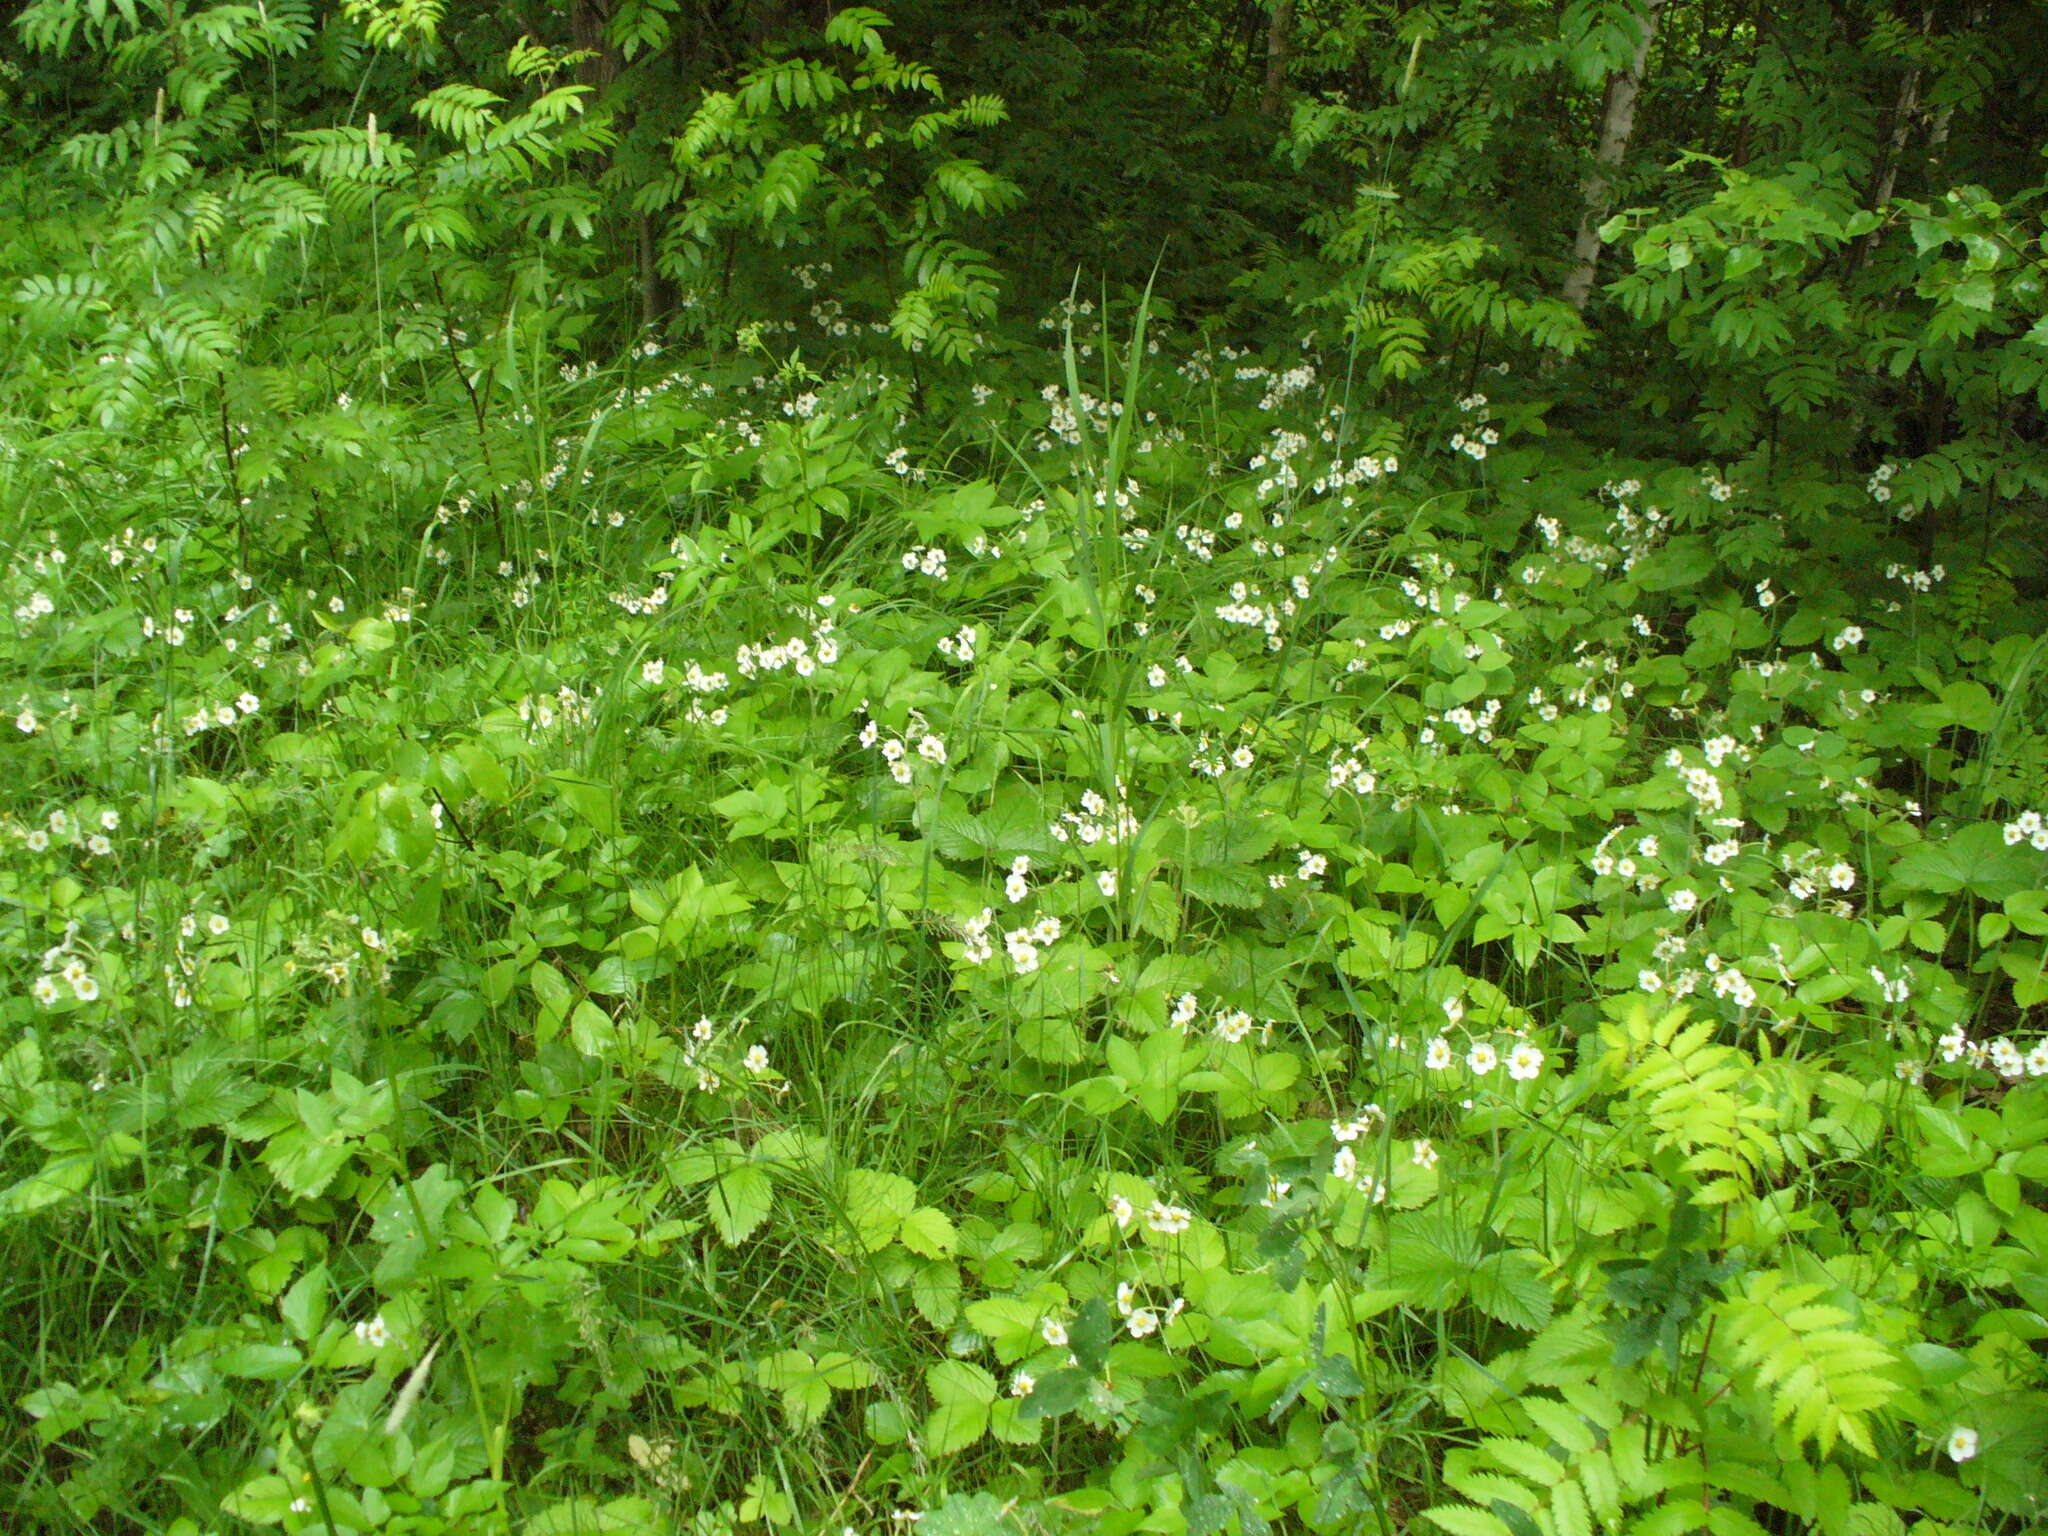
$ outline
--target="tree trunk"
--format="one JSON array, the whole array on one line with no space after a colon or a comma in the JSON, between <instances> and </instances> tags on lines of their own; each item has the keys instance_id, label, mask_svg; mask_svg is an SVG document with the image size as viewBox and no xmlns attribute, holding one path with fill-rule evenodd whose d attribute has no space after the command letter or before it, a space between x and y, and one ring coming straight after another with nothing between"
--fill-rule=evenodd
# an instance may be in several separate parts
<instances>
[{"instance_id":1,"label":"tree trunk","mask_svg":"<svg viewBox=\"0 0 2048 1536\"><path fill-rule=\"evenodd\" d=\"M1929 127L1926 160L1928 186L1931 190L1940 180L1942 156L1951 133L1955 104L1952 96L1936 112ZM1961 31L1973 31L1983 25L1989 14L1988 0L1972 0L1965 10Z\"/></svg>"},{"instance_id":2,"label":"tree trunk","mask_svg":"<svg viewBox=\"0 0 2048 1536\"><path fill-rule=\"evenodd\" d=\"M1904 156L1914 120L1918 113L1922 66L1915 62L1902 81L1892 114L1892 127L1886 147L1880 173L1869 203L1871 209L1882 215L1895 190L1899 166ZM1850 262L1852 271L1873 253L1882 236L1882 228L1870 231L1859 243ZM1932 5L1923 10L1920 32L1924 38L1931 31L1934 15Z\"/></svg>"},{"instance_id":3,"label":"tree trunk","mask_svg":"<svg viewBox=\"0 0 2048 1536\"><path fill-rule=\"evenodd\" d=\"M1612 172L1621 164L1633 131L1635 113L1650 50L1666 0L1648 0L1642 19L1642 31L1627 71L1609 77L1602 130L1593 168L1585 183L1583 212L1573 249L1574 264L1563 285L1562 296L1574 309L1583 312L1590 297L1602 246L1599 228L1603 220Z\"/></svg>"},{"instance_id":4,"label":"tree trunk","mask_svg":"<svg viewBox=\"0 0 2048 1536\"><path fill-rule=\"evenodd\" d=\"M653 220L650 215L643 214L637 219L636 244L640 322L643 329L650 329L658 325L666 308L661 277L657 263L656 241Z\"/></svg>"},{"instance_id":5,"label":"tree trunk","mask_svg":"<svg viewBox=\"0 0 2048 1536\"><path fill-rule=\"evenodd\" d=\"M1284 102L1286 79L1292 56L1297 0L1275 0L1268 24L1266 44L1266 73L1260 107L1261 115L1270 118L1278 115Z\"/></svg>"},{"instance_id":6,"label":"tree trunk","mask_svg":"<svg viewBox=\"0 0 2048 1536\"><path fill-rule=\"evenodd\" d=\"M620 55L607 41L607 27L612 15L607 0L572 0L569 18L572 47L593 54L578 67L579 81L599 93L616 78L622 66Z\"/></svg>"}]
</instances>

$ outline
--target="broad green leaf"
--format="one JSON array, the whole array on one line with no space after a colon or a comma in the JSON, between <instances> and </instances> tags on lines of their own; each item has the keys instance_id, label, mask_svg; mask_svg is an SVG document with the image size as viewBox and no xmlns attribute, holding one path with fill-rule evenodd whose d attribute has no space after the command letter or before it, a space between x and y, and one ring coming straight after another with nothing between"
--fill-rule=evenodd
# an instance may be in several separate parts
<instances>
[{"instance_id":1,"label":"broad green leaf","mask_svg":"<svg viewBox=\"0 0 2048 1536\"><path fill-rule=\"evenodd\" d=\"M39 1171L20 1180L0 1192L0 1215L20 1215L50 1207L81 1193L92 1182L96 1159L88 1152L52 1155Z\"/></svg>"},{"instance_id":2,"label":"broad green leaf","mask_svg":"<svg viewBox=\"0 0 2048 1536\"><path fill-rule=\"evenodd\" d=\"M928 1258L936 1259L951 1255L957 1248L958 1235L951 1221L943 1212L931 1207L918 1207L902 1219L898 1240L911 1251Z\"/></svg>"},{"instance_id":3,"label":"broad green leaf","mask_svg":"<svg viewBox=\"0 0 2048 1536\"><path fill-rule=\"evenodd\" d=\"M238 1378L277 1381L289 1379L304 1366L304 1358L297 1348L284 1344L257 1344L251 1343L225 1351L214 1359L214 1367L224 1375Z\"/></svg>"},{"instance_id":4,"label":"broad green leaf","mask_svg":"<svg viewBox=\"0 0 2048 1536\"><path fill-rule=\"evenodd\" d=\"M863 1248L875 1253L895 1240L906 1218L910 1216L916 1204L916 1187L910 1180L899 1175L856 1167L847 1172L843 1187L845 1214Z\"/></svg>"},{"instance_id":5,"label":"broad green leaf","mask_svg":"<svg viewBox=\"0 0 2048 1536\"><path fill-rule=\"evenodd\" d=\"M742 1164L725 1171L707 1192L707 1211L724 1242L736 1245L750 1237L765 1221L772 1207L773 1193L770 1177L765 1168L752 1164Z\"/></svg>"},{"instance_id":6,"label":"broad green leaf","mask_svg":"<svg viewBox=\"0 0 2048 1536\"><path fill-rule=\"evenodd\" d=\"M964 1399L939 1403L925 1419L925 1453L936 1456L948 1456L971 1447L984 1436L988 1428L990 1412L989 1403Z\"/></svg>"},{"instance_id":7,"label":"broad green leaf","mask_svg":"<svg viewBox=\"0 0 2048 1536\"><path fill-rule=\"evenodd\" d=\"M328 1308L328 1276L325 1264L314 1264L281 1296L279 1304L281 1317L294 1336L303 1342L310 1341L318 1335L325 1321Z\"/></svg>"}]
</instances>

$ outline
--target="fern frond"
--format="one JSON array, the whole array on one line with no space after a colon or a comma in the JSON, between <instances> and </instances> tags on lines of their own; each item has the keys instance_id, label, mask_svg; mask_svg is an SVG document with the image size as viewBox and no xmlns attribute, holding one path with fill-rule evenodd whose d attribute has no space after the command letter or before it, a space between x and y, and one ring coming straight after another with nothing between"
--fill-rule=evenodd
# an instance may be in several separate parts
<instances>
[{"instance_id":1,"label":"fern frond","mask_svg":"<svg viewBox=\"0 0 2048 1536\"><path fill-rule=\"evenodd\" d=\"M49 331L64 331L111 312L108 285L104 278L94 273L61 273L52 275L36 274L24 278L11 296L32 328Z\"/></svg>"},{"instance_id":2,"label":"fern frond","mask_svg":"<svg viewBox=\"0 0 2048 1536\"><path fill-rule=\"evenodd\" d=\"M1531 1419L1535 1432L1521 1437L1490 1435L1471 1448L1452 1451L1444 1458L1444 1482L1468 1503L1427 1508L1422 1514L1452 1536L1528 1536L1586 1536L1617 1529L1626 1512L1662 1498L1647 1455L1647 1436L1640 1422L1626 1420L1618 1402L1584 1389L1571 1404L1547 1396L1525 1395L1515 1404Z\"/></svg>"},{"instance_id":3,"label":"fern frond","mask_svg":"<svg viewBox=\"0 0 2048 1536\"><path fill-rule=\"evenodd\" d=\"M236 339L230 326L217 315L211 314L189 299L170 298L149 322L149 335L163 361L178 370L212 372L225 368L237 353Z\"/></svg>"},{"instance_id":4,"label":"fern frond","mask_svg":"<svg viewBox=\"0 0 2048 1536\"><path fill-rule=\"evenodd\" d=\"M825 35L828 43L871 57L883 52L886 48L881 29L891 25L890 19L879 11L868 7L854 6L837 11L826 24Z\"/></svg>"},{"instance_id":5,"label":"fern frond","mask_svg":"<svg viewBox=\"0 0 2048 1536\"><path fill-rule=\"evenodd\" d=\"M747 111L758 114L794 108L805 109L831 103L849 90L846 80L829 67L809 60L787 59L755 69L744 76L736 93L739 104Z\"/></svg>"},{"instance_id":6,"label":"fern frond","mask_svg":"<svg viewBox=\"0 0 2048 1536\"><path fill-rule=\"evenodd\" d=\"M1813 1438L1826 1455L1839 1438L1868 1456L1877 1454L1866 1423L1868 1414L1893 1399L1899 1387L1887 1374L1895 1362L1891 1351L1877 1340L1852 1329L1852 1314L1819 1300L1828 1290L1823 1284L1796 1282L1781 1269L1751 1275L1740 1294L1721 1305L1717 1349L1726 1351L1731 1376L1746 1377L1770 1394L1773 1427L1789 1428L1800 1443Z\"/></svg>"},{"instance_id":7,"label":"fern frond","mask_svg":"<svg viewBox=\"0 0 2048 1536\"><path fill-rule=\"evenodd\" d=\"M412 111L437 131L466 145L477 144L500 121L491 108L503 102L504 98L481 87L451 81L414 102Z\"/></svg>"},{"instance_id":8,"label":"fern frond","mask_svg":"<svg viewBox=\"0 0 2048 1536\"><path fill-rule=\"evenodd\" d=\"M1606 1069L1616 1074L1630 1107L1650 1122L1656 1148L1675 1148L1686 1154L1688 1170L1711 1175L1695 1197L1702 1204L1722 1203L1743 1193L1758 1170L1779 1165L1783 1155L1772 1129L1780 1108L1764 1098L1753 1059L1744 1051L1715 1042L1718 1026L1710 1020L1686 1027L1687 1010L1677 1006L1655 1020L1639 1000L1623 1023L1603 1026Z\"/></svg>"}]
</instances>

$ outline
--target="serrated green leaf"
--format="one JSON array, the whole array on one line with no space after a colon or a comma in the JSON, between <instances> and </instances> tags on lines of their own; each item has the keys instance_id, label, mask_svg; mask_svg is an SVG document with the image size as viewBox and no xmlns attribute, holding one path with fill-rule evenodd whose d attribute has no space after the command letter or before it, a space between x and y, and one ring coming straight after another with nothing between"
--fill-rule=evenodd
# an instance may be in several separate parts
<instances>
[{"instance_id":1,"label":"serrated green leaf","mask_svg":"<svg viewBox=\"0 0 2048 1536\"><path fill-rule=\"evenodd\" d=\"M706 1199L707 1210L716 1229L727 1244L735 1245L745 1241L762 1225L772 1210L773 1190L770 1176L764 1168L751 1164L741 1164L726 1171L708 1189Z\"/></svg>"}]
</instances>

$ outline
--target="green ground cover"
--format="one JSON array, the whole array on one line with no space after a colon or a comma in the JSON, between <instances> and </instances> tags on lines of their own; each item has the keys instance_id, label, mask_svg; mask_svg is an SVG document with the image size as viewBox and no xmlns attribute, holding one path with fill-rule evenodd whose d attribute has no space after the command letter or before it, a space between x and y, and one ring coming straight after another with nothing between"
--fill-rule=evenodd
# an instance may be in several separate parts
<instances>
[{"instance_id":1,"label":"green ground cover","mask_svg":"<svg viewBox=\"0 0 2048 1536\"><path fill-rule=\"evenodd\" d=\"M1352 313L1204 312L1186 296L1105 280L1018 319L957 222L1004 212L1017 184L931 146L1001 121L999 102L804 146L810 107L924 89L861 12L693 118L691 215L745 279L638 330L572 252L580 205L532 181L588 119L530 57L518 115L444 81L411 144L371 125L296 130L289 177L239 161L162 100L66 190L24 152L6 196L49 198L2 239L11 332L0 418L0 1328L0 1524L20 1532L571 1533L1445 1532L1450 1536L2029 1532L2048 1498L2048 786L2034 448L2038 227L1994 201L1919 208L1918 280L1892 277L1926 367L1959 384L1971 451L1823 453L1841 419L1706 390L1700 432L1550 422L1584 326L1554 297L1447 321L1442 283L1491 302L1450 244ZM1644 228L1614 301L1679 340L1758 309L1756 289L1684 290L1691 249L1762 219L1742 182ZM887 149L919 168L900 206L878 178L853 258L771 248L777 219L818 220L808 181ZM1785 295L1869 231L1827 210L1760 239ZM349 7L361 48L408 43L403 8ZM259 79L300 52L279 41L234 56ZM284 25L221 6L218 28Z\"/></svg>"}]
</instances>

